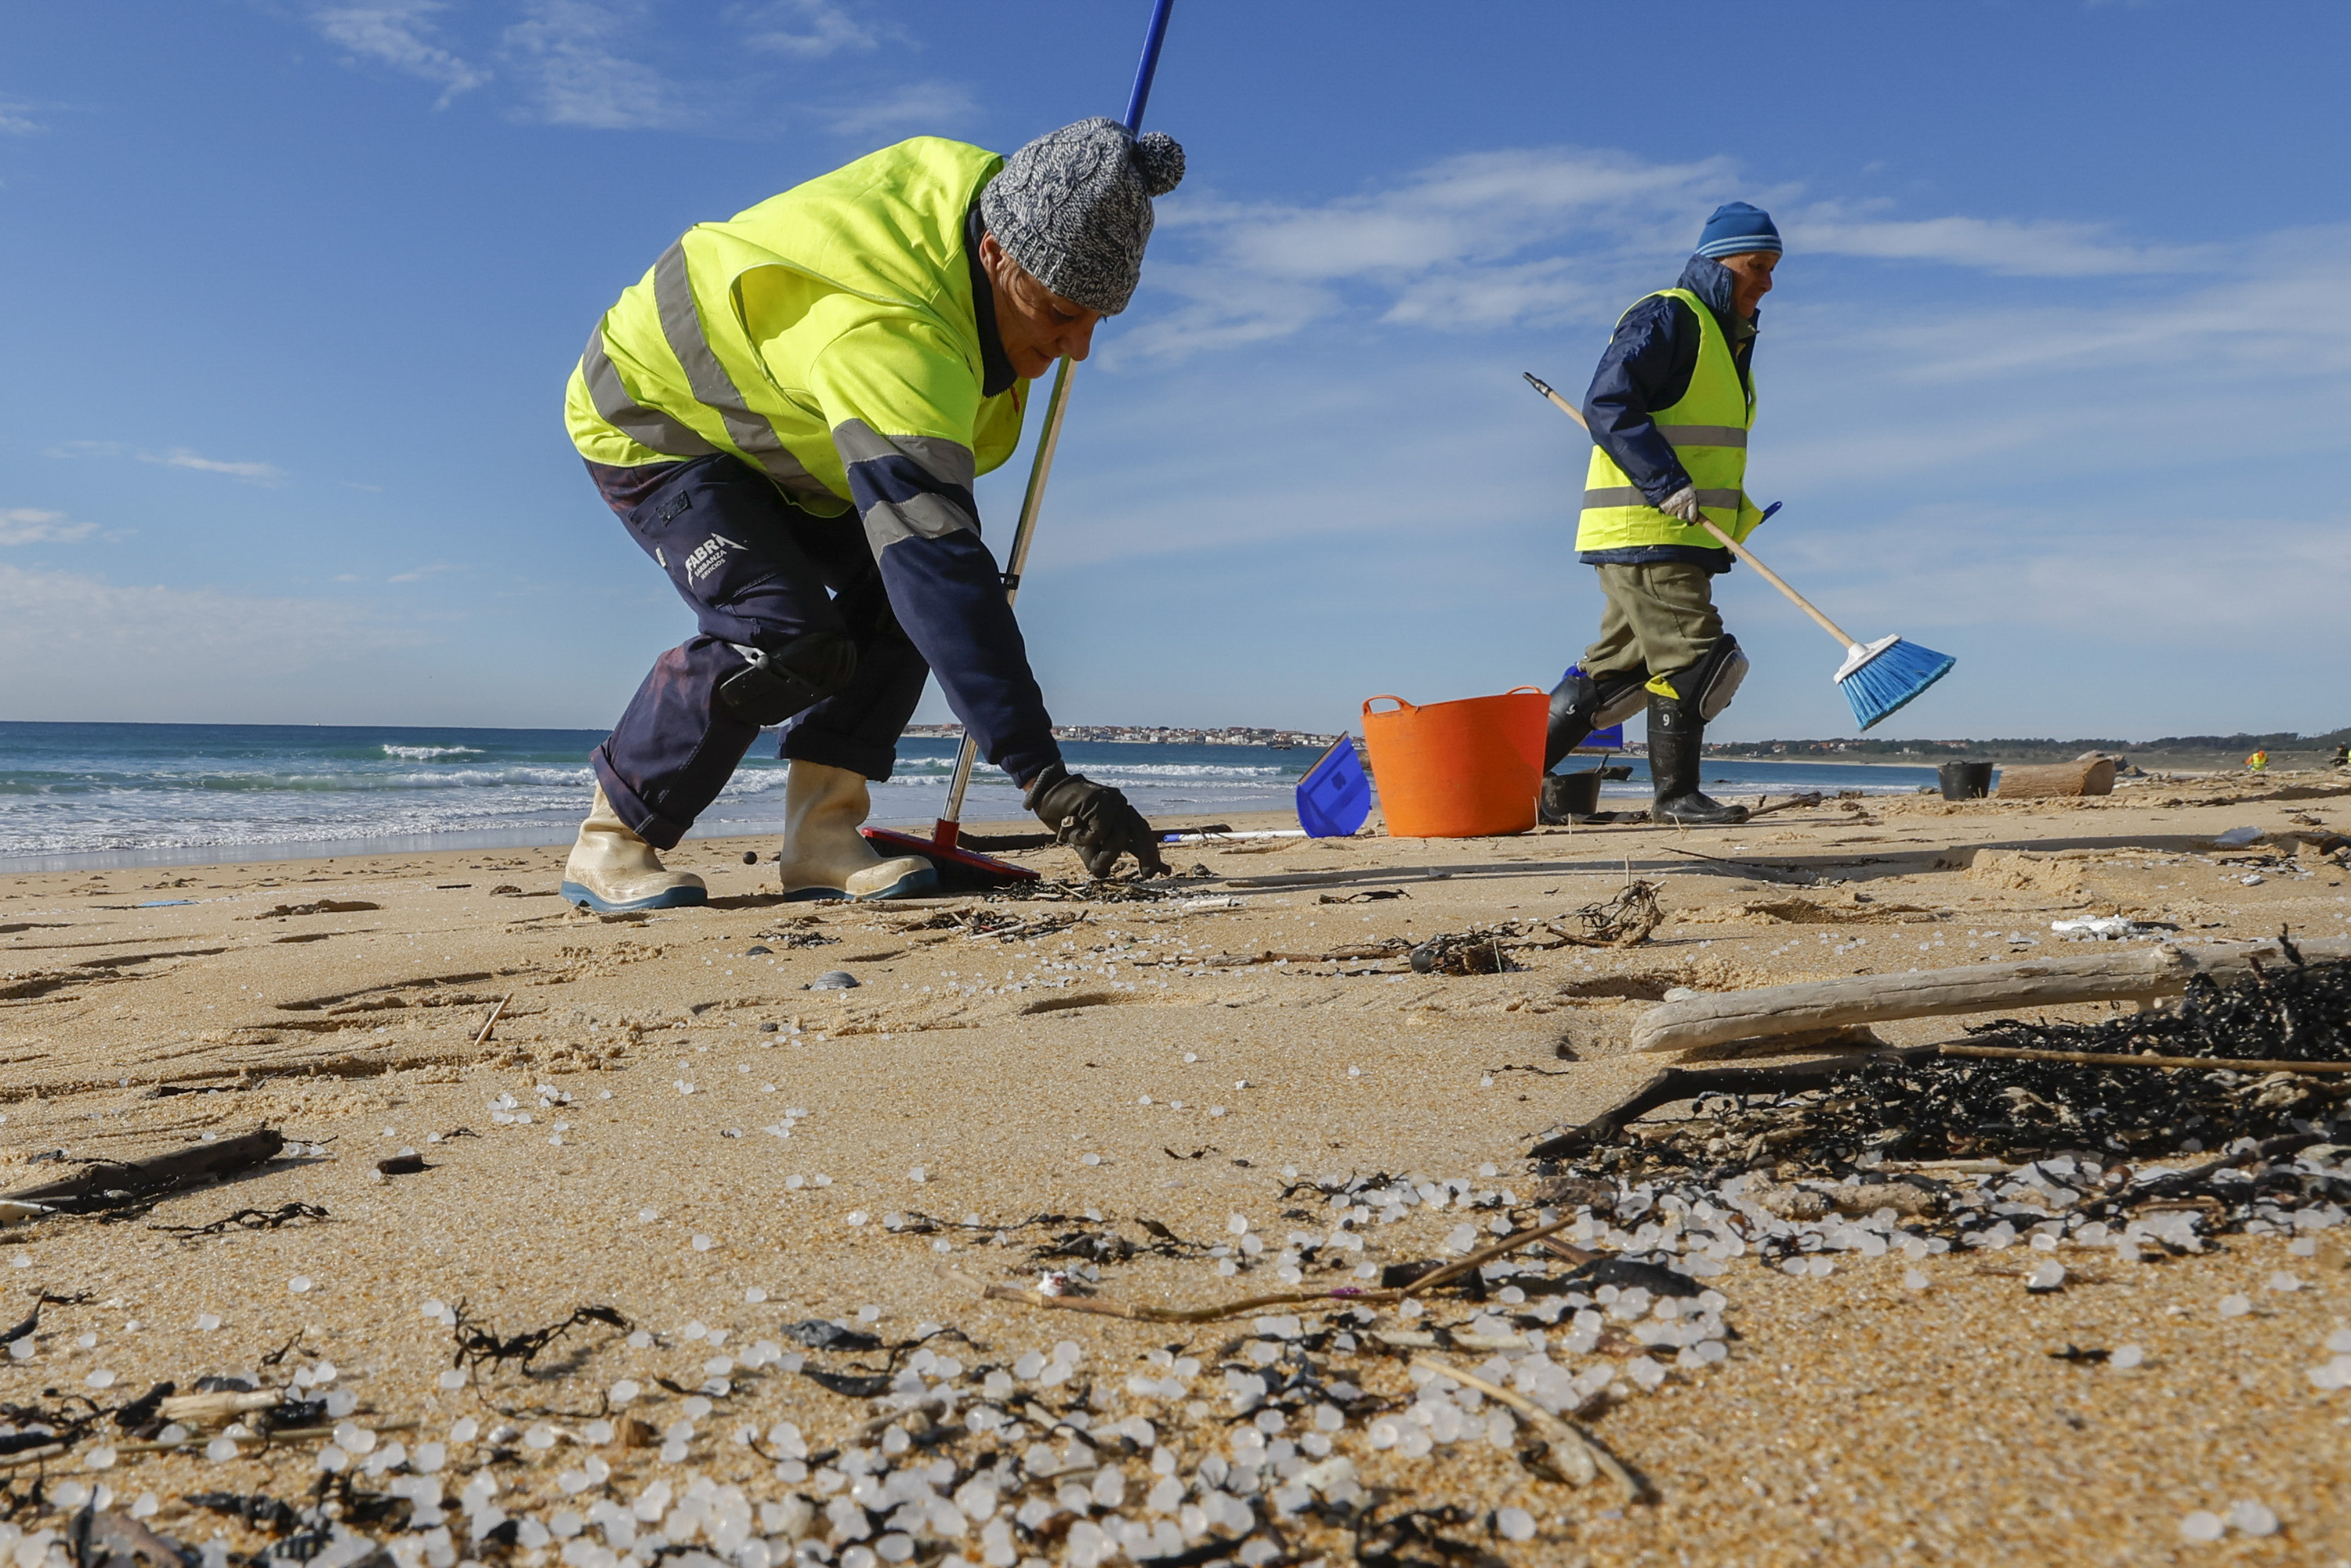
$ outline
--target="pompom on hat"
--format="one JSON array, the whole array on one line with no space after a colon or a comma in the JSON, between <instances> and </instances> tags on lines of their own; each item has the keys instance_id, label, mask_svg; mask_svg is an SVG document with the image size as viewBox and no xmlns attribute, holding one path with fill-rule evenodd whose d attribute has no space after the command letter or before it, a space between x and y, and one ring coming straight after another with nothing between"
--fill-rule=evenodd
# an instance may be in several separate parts
<instances>
[{"instance_id":1,"label":"pompom on hat","mask_svg":"<svg viewBox=\"0 0 2351 1568\"><path fill-rule=\"evenodd\" d=\"M1117 121L1097 116L1039 137L1012 154L981 196L982 215L988 231L1014 261L1054 293L1106 316L1125 309L1138 283L1143 255L1154 225L1152 199L1174 190L1186 172L1183 149L1161 131L1136 137Z\"/></svg>"},{"instance_id":2,"label":"pompom on hat","mask_svg":"<svg viewBox=\"0 0 2351 1568\"><path fill-rule=\"evenodd\" d=\"M1708 220L1694 254L1709 258L1760 252L1781 254L1783 248L1780 235L1768 213L1743 202L1733 201L1720 205Z\"/></svg>"}]
</instances>

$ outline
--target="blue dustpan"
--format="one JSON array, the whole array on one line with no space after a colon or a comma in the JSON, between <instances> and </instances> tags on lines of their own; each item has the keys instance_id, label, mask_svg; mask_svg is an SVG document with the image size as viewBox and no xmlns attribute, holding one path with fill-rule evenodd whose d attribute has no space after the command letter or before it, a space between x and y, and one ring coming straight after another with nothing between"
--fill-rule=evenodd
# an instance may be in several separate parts
<instances>
[{"instance_id":1,"label":"blue dustpan","mask_svg":"<svg viewBox=\"0 0 2351 1568\"><path fill-rule=\"evenodd\" d=\"M1301 827L1312 837L1353 837L1370 814L1371 785L1351 736L1343 736L1310 768L1296 788L1296 806Z\"/></svg>"}]
</instances>

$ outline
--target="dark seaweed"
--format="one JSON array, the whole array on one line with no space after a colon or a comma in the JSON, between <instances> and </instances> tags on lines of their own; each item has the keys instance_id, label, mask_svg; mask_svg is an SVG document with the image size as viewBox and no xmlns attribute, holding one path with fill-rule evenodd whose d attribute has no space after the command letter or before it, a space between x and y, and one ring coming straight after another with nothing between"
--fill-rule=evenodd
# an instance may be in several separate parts
<instances>
[{"instance_id":1,"label":"dark seaweed","mask_svg":"<svg viewBox=\"0 0 2351 1568\"><path fill-rule=\"evenodd\" d=\"M492 1328L468 1322L465 1305L462 1302L454 1311L457 1321L453 1331L455 1345L453 1366L498 1365L511 1359L528 1372L533 1360L559 1337L582 1323L600 1323L625 1333L633 1325L615 1309L603 1304L578 1307L568 1318L546 1327L501 1337Z\"/></svg>"}]
</instances>

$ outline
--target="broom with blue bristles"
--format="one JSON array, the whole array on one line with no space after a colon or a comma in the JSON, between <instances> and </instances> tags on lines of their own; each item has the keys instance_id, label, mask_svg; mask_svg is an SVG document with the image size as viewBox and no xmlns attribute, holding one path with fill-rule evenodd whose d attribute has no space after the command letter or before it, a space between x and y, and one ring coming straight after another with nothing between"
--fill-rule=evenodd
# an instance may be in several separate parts
<instances>
[{"instance_id":1,"label":"broom with blue bristles","mask_svg":"<svg viewBox=\"0 0 2351 1568\"><path fill-rule=\"evenodd\" d=\"M1917 697L1955 666L1956 659L1892 636L1865 643L1856 641L1710 520L1701 517L1699 525L1845 647L1846 657L1835 674L1835 683L1847 699L1860 729L1868 729ZM1522 372L1527 382L1581 425L1586 425L1582 413L1531 372ZM1780 508L1776 502L1763 513L1766 518Z\"/></svg>"}]
</instances>

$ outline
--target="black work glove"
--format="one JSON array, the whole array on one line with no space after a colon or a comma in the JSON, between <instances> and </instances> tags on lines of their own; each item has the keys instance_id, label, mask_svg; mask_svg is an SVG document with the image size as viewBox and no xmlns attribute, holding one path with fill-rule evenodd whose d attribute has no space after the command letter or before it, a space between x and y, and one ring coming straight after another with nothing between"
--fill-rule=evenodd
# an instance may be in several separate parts
<instances>
[{"instance_id":1,"label":"black work glove","mask_svg":"<svg viewBox=\"0 0 2351 1568\"><path fill-rule=\"evenodd\" d=\"M1057 841L1073 847L1091 876L1102 880L1113 874L1123 853L1132 853L1144 873L1165 877L1170 871L1160 855L1155 831L1117 789L1098 784L1055 763L1029 781L1023 804L1057 834Z\"/></svg>"}]
</instances>

